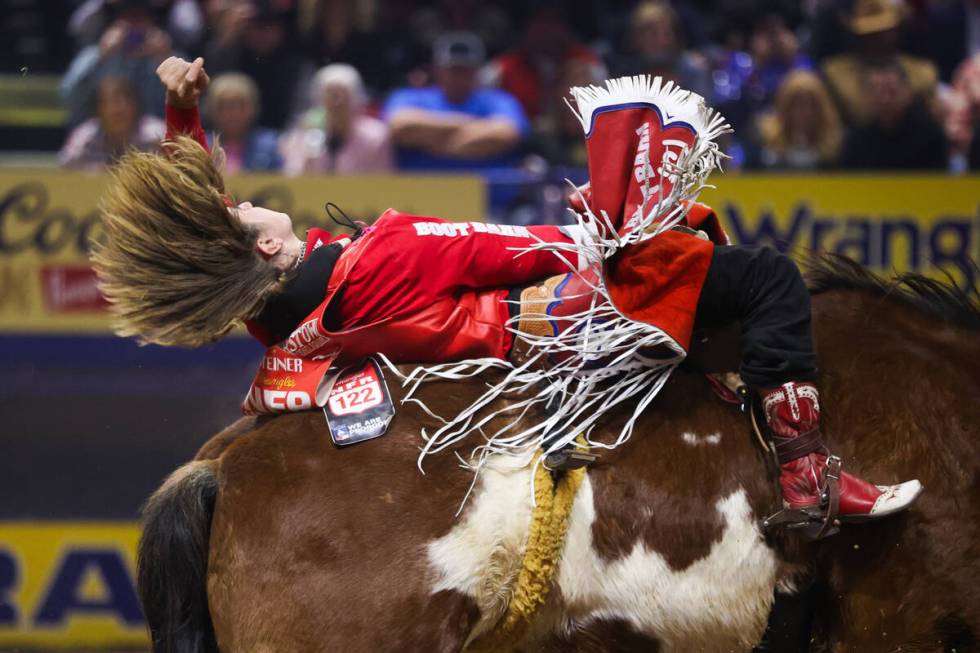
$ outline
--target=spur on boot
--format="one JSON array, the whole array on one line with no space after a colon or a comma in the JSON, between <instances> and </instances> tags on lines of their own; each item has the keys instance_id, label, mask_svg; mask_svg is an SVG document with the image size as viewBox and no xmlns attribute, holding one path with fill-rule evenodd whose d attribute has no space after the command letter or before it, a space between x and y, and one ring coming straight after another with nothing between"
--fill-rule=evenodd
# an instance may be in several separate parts
<instances>
[{"instance_id":1,"label":"spur on boot","mask_svg":"<svg viewBox=\"0 0 980 653\"><path fill-rule=\"evenodd\" d=\"M841 470L840 458L830 455L823 443L819 428L820 407L818 390L813 384L791 382L762 393L762 403L780 466L780 485L786 509L841 522L859 522L882 518L908 508L922 492L922 484L916 479L893 485L876 485Z\"/></svg>"}]
</instances>

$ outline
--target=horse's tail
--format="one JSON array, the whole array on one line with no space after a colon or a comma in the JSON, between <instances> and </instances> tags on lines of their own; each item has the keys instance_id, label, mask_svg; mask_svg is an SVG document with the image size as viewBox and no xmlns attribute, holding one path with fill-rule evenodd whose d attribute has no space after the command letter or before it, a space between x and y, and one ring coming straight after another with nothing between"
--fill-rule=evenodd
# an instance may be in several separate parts
<instances>
[{"instance_id":1,"label":"horse's tail","mask_svg":"<svg viewBox=\"0 0 980 653\"><path fill-rule=\"evenodd\" d=\"M176 470L150 498L143 509L144 525L138 551L138 590L150 631L153 649L157 653L218 653L208 605L206 580L211 522L218 488L215 460L199 460L187 464Z\"/></svg>"}]
</instances>

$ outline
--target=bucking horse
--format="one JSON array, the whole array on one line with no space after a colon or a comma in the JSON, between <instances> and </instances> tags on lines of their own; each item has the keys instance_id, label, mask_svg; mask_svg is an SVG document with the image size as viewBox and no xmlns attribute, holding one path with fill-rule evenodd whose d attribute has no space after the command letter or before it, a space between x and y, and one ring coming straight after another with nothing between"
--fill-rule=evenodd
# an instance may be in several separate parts
<instances>
[{"instance_id":1,"label":"bucking horse","mask_svg":"<svg viewBox=\"0 0 980 653\"><path fill-rule=\"evenodd\" d=\"M586 470L572 502L548 597L513 648L525 651L747 651L757 646L786 651L767 627L776 597L805 597L803 618L788 617L811 651L977 651L980 634L980 451L980 309L973 298L950 284L910 274L887 282L842 259L817 262L809 274L822 386L829 398L825 432L847 467L885 482L918 477L926 489L912 509L873 524L855 525L817 543L759 524L778 502L777 487L747 418L736 406L720 401L699 369L682 367L643 413L629 441L603 455ZM415 467L422 429L434 425L430 413L405 402L384 437L339 450L331 444L321 411L241 419L208 441L193 460L172 474L146 504L144 533L139 548L139 590L156 650L189 652L458 651L501 620L513 595L532 521L531 467L506 456L486 461L466 503L462 503L473 478L455 456L470 443L428 458L424 475ZM450 414L473 402L491 378L424 384L417 395L426 405ZM390 383L396 405L406 390ZM619 432L615 415L600 427Z\"/></svg>"}]
</instances>

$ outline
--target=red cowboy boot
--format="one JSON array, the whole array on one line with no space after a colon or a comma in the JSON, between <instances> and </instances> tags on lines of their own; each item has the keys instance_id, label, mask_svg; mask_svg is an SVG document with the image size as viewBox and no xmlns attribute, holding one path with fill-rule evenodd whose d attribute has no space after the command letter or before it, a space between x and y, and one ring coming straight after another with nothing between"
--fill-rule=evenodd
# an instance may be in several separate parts
<instances>
[{"instance_id":1,"label":"red cowboy boot","mask_svg":"<svg viewBox=\"0 0 980 653\"><path fill-rule=\"evenodd\" d=\"M811 522L822 521L820 529L811 529L811 536L824 537L837 532L835 521L866 521L880 518L906 509L920 494L923 485L917 480L887 486L875 485L842 471L839 458L829 454L820 437L819 424L819 399L817 389L812 383L791 383L763 392L763 406L781 469L780 482L784 505L789 509L781 512L799 516L806 515ZM791 525L785 513L782 517L783 524Z\"/></svg>"}]
</instances>

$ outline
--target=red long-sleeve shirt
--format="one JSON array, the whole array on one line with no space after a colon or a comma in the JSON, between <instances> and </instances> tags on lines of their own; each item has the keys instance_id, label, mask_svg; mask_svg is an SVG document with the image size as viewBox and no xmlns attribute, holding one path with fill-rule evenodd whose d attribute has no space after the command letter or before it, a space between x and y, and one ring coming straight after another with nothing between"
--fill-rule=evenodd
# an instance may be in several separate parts
<instances>
[{"instance_id":1,"label":"red long-sleeve shirt","mask_svg":"<svg viewBox=\"0 0 980 653\"><path fill-rule=\"evenodd\" d=\"M198 107L187 109L178 108L165 104L166 140L173 140L179 135L184 135L192 137L206 149L210 151L206 136L201 124Z\"/></svg>"},{"instance_id":2,"label":"red long-sleeve shirt","mask_svg":"<svg viewBox=\"0 0 980 653\"><path fill-rule=\"evenodd\" d=\"M539 242L572 242L570 235L554 225L522 227L471 222L450 222L439 218L407 215L389 209L368 229L355 264L345 267L344 291L338 295L335 306L336 330L346 331L388 320L402 324L413 316L426 313L431 323L433 310L444 312L447 324L460 306L470 312L469 319L456 323L479 329L489 327L494 336L483 352L468 352L473 355L504 356L510 344L510 335L503 327L509 316L507 305L502 301L510 288L528 285L551 276L568 272L570 266L552 252L532 251L518 256L518 251ZM182 110L167 106L166 114L169 139L180 133L190 135L207 148L207 144L196 109ZM308 235L306 255L330 239L324 230L312 230ZM474 295L496 299L494 310L487 311L485 301L474 301ZM273 344L263 330L252 328L251 333L267 344ZM433 341L433 361L438 360L437 352L444 343ZM576 255L566 255L570 264L578 266ZM337 279L323 279L324 293L329 282L336 285ZM379 350L385 353L384 343L378 343Z\"/></svg>"},{"instance_id":3,"label":"red long-sleeve shirt","mask_svg":"<svg viewBox=\"0 0 980 653\"><path fill-rule=\"evenodd\" d=\"M528 247L537 242L570 242L557 226L518 227L470 222L454 223L436 218L405 215L388 211L375 227L378 231L369 249L364 252L348 276L348 284L339 306L340 328L350 329L380 318L418 311L443 298L457 296L464 291L498 289L501 300L510 287L527 285L551 276L568 272L570 268L550 251L535 251L519 256L515 249ZM507 305L500 303L500 316L502 321L507 319Z\"/></svg>"}]
</instances>

